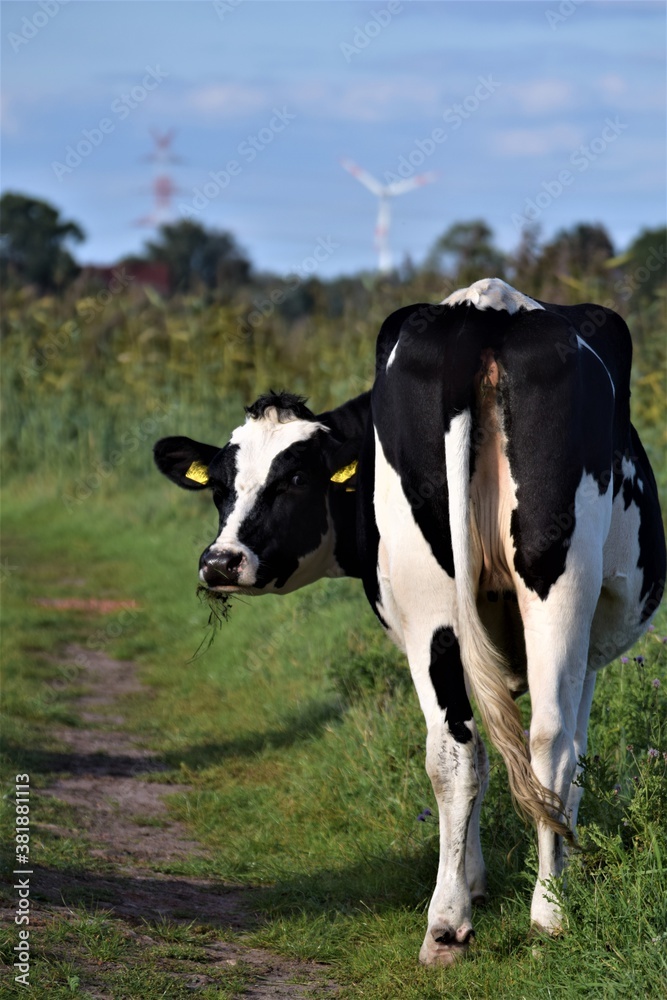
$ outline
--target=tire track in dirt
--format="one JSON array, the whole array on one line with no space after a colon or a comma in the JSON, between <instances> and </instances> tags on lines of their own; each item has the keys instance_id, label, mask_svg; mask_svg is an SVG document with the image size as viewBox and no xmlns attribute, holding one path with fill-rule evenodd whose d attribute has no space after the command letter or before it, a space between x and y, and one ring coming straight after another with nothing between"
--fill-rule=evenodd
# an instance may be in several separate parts
<instances>
[{"instance_id":1,"label":"tire track in dirt","mask_svg":"<svg viewBox=\"0 0 667 1000\"><path fill-rule=\"evenodd\" d=\"M253 897L262 890L242 889L209 879L166 874L157 870L179 860L207 857L204 848L190 837L184 825L170 818L163 796L187 791L189 786L145 780L167 769L158 756L143 748L132 734L119 728L123 723L121 698L128 696L150 697L150 692L139 682L135 663L113 660L105 654L73 645L66 649L67 662L83 663L85 673L76 680L87 692L70 704L84 726L58 729L53 734L68 750L45 755L44 769L59 776L35 795L55 798L73 808L79 830L49 827L54 834L70 838L81 833L94 845L89 854L102 863L103 871L77 871L75 875L35 866L35 883L47 905L37 903L36 924L71 912L66 900L81 899L131 926L126 933L146 945L154 943L143 921L166 920L203 925L224 932L249 930L257 921L253 914ZM293 961L260 949L218 939L201 944L211 968L241 964L251 972L252 981L237 996L256 1000L334 996L339 988L329 980L327 966ZM187 975L187 986L195 991L214 982L207 975ZM86 988L102 1000L112 994L97 991L93 982ZM136 934L131 927L141 923L141 934ZM99 970L92 977L100 983Z\"/></svg>"}]
</instances>

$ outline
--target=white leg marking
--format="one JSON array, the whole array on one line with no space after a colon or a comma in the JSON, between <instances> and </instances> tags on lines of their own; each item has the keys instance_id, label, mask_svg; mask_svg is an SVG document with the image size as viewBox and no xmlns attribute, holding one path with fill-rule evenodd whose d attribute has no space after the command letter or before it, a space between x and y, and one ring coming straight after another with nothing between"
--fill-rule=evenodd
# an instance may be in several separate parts
<instances>
[{"instance_id":1,"label":"white leg marking","mask_svg":"<svg viewBox=\"0 0 667 1000\"><path fill-rule=\"evenodd\" d=\"M475 882L473 887L477 898L484 894L485 877L477 824L473 822L472 843L469 838L471 818L475 807L483 795L483 782L477 770L479 736L474 725L473 739L466 743L458 743L451 734L443 712L439 711L439 720L428 727L426 766L437 800L440 830L440 852L436 887L429 906L427 931L420 953L420 960L425 964L449 964L459 957L461 946L466 944L472 932L471 890L468 879L468 864ZM422 689L420 700L425 700L426 692ZM434 714L437 707L434 698Z\"/></svg>"},{"instance_id":2,"label":"white leg marking","mask_svg":"<svg viewBox=\"0 0 667 1000\"><path fill-rule=\"evenodd\" d=\"M531 764L539 780L567 803L577 763L576 741L581 744L582 736L577 731L588 711L582 703L592 697L592 685L585 689L591 625L602 584L602 554L611 505L609 494L602 496L590 484L591 476L585 474L575 496L575 527L568 551L564 573L552 587L546 600L540 600L517 575L516 588L524 627L529 683L533 712L530 731ZM555 933L561 927L561 915L555 903L551 901L545 882L563 870L563 839L540 822L538 830L539 870L531 908L531 921L543 929Z\"/></svg>"},{"instance_id":3,"label":"white leg marking","mask_svg":"<svg viewBox=\"0 0 667 1000\"><path fill-rule=\"evenodd\" d=\"M454 581L440 566L417 525L397 474L389 465L376 434L375 513L381 540L379 559L383 617L404 643L417 693L427 726L426 768L432 783L437 803L440 827L440 853L437 883L429 908L427 932L419 959L426 964L450 964L460 955L472 931L470 891L466 871L469 866L476 894L483 894L485 878L478 833L478 814L486 779L486 757L473 721L470 725L473 738L464 744L454 739L437 699L430 675L432 636L437 629L454 624L456 617L456 590ZM466 845L469 824L474 807L478 809L468 852Z\"/></svg>"}]
</instances>

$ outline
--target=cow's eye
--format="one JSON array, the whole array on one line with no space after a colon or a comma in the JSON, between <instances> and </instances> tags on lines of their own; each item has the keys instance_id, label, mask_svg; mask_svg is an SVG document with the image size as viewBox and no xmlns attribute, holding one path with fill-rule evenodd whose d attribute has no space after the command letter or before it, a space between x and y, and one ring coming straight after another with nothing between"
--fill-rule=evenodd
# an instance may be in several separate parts
<instances>
[{"instance_id":1,"label":"cow's eye","mask_svg":"<svg viewBox=\"0 0 667 1000\"><path fill-rule=\"evenodd\" d=\"M307 484L307 479L305 475L301 473L296 473L291 479L290 486L296 488L304 488Z\"/></svg>"}]
</instances>

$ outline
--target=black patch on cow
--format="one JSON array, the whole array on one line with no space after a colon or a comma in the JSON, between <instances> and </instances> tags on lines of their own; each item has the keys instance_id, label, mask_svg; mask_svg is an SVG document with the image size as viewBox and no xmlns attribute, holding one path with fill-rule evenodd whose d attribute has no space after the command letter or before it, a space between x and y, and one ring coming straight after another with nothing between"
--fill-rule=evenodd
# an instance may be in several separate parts
<instances>
[{"instance_id":1,"label":"black patch on cow","mask_svg":"<svg viewBox=\"0 0 667 1000\"><path fill-rule=\"evenodd\" d=\"M466 692L463 668L461 660L459 643L451 627L441 627L434 632L431 641L431 654L429 672L439 706L444 712L450 731L457 742L466 743L472 739L472 732L465 723L471 721L473 717L470 703Z\"/></svg>"},{"instance_id":2,"label":"black patch on cow","mask_svg":"<svg viewBox=\"0 0 667 1000\"><path fill-rule=\"evenodd\" d=\"M600 494L605 494L611 482L614 498L622 488L625 508L634 501L640 509L639 566L643 572L641 597L645 602L642 617L645 621L659 604L665 581L665 543L654 476L636 431L630 422L630 375L633 348L627 324L614 312L592 304L569 307L545 304L547 311L518 316L500 358L508 371L501 387L510 464L516 482L518 507L512 515L511 529L518 550L515 565L526 582L544 599L564 568L570 538L574 527L574 496L584 471L593 475ZM623 457L633 462L644 487L643 493L635 483L626 487L623 472ZM598 357L578 343L579 336Z\"/></svg>"},{"instance_id":3,"label":"black patch on cow","mask_svg":"<svg viewBox=\"0 0 667 1000\"><path fill-rule=\"evenodd\" d=\"M634 480L626 479L623 482L623 495L624 509L627 510L632 502L640 492L636 477Z\"/></svg>"},{"instance_id":4,"label":"black patch on cow","mask_svg":"<svg viewBox=\"0 0 667 1000\"><path fill-rule=\"evenodd\" d=\"M527 585L544 600L565 569L567 555L576 520L575 495L585 472L592 474L600 495L608 491L614 459L615 396L610 379L601 362L584 345L569 349L570 326L563 317L547 311L534 311L515 315L510 334L497 355L504 372L498 391L508 443L507 454L516 489L517 505L511 516L511 532L516 548L515 567Z\"/></svg>"},{"instance_id":5,"label":"black patch on cow","mask_svg":"<svg viewBox=\"0 0 667 1000\"><path fill-rule=\"evenodd\" d=\"M348 443L356 447L356 457L358 457L365 435L370 414L370 391L367 391L332 410L321 413L316 417L317 421L330 428L332 435L340 442Z\"/></svg>"},{"instance_id":6,"label":"black patch on cow","mask_svg":"<svg viewBox=\"0 0 667 1000\"><path fill-rule=\"evenodd\" d=\"M654 612L660 603L664 593L667 570L667 555L656 481L644 449L635 428L630 425L629 448L635 466L636 474L632 498L639 509L640 515L638 568L642 569L643 579L640 599L644 601L641 618L642 622L646 621ZM643 485L643 490L638 485L639 479Z\"/></svg>"},{"instance_id":7,"label":"black patch on cow","mask_svg":"<svg viewBox=\"0 0 667 1000\"><path fill-rule=\"evenodd\" d=\"M333 473L360 459L370 417L370 391L367 391L333 410L319 414L316 418L318 422L329 428L330 434L326 446L330 471ZM341 484L339 488L347 489L350 484Z\"/></svg>"},{"instance_id":8,"label":"black patch on cow","mask_svg":"<svg viewBox=\"0 0 667 1000\"><path fill-rule=\"evenodd\" d=\"M360 480L357 496L358 523L357 528L357 544L361 556L362 580L367 598L376 616L385 630L390 627L378 609L380 601L379 569L378 564L380 539L374 509L375 457L375 441L372 422L369 418L367 432L362 451L360 466Z\"/></svg>"},{"instance_id":9,"label":"black patch on cow","mask_svg":"<svg viewBox=\"0 0 667 1000\"><path fill-rule=\"evenodd\" d=\"M319 414L317 420L329 428L331 440L326 446L332 453L329 459L329 468L341 468L353 460L358 462L354 491L349 493L345 484L330 484L329 505L336 536L335 556L338 563L348 575L361 577L367 598L376 616L384 628L388 630L388 625L378 610L380 595L377 573L379 538L373 503L375 471L375 449L371 410L371 392L365 392L337 409Z\"/></svg>"},{"instance_id":10,"label":"black patch on cow","mask_svg":"<svg viewBox=\"0 0 667 1000\"><path fill-rule=\"evenodd\" d=\"M356 461L359 467L353 479L342 483L331 482L329 486L329 507L335 534L335 559L347 576L362 577L362 567L369 564L370 559L375 566L377 555L377 543L375 547L375 557L371 556L372 540L368 552L363 531L360 540L359 529L366 521L359 513L363 497L370 496L372 501L374 467L372 451L368 454L366 450L369 429L372 450L372 426L370 426L370 392L365 392L337 408L317 415L316 420L328 428L330 433L325 437L323 447L328 470L330 475ZM377 614L376 604L368 597Z\"/></svg>"},{"instance_id":11,"label":"black patch on cow","mask_svg":"<svg viewBox=\"0 0 667 1000\"><path fill-rule=\"evenodd\" d=\"M208 467L209 477L208 487L211 491L219 516L219 522L218 535L222 531L237 501L237 496L235 485L237 470L237 455L240 447L235 444L228 444L218 454Z\"/></svg>"},{"instance_id":12,"label":"black patch on cow","mask_svg":"<svg viewBox=\"0 0 667 1000\"><path fill-rule=\"evenodd\" d=\"M279 420L299 419L311 421L315 420L315 415L306 405L306 397L299 396L285 391L277 392L271 390L266 394L262 395L250 406L245 407L246 414L253 419L261 419L265 414L267 410L273 408L277 411Z\"/></svg>"},{"instance_id":13,"label":"black patch on cow","mask_svg":"<svg viewBox=\"0 0 667 1000\"><path fill-rule=\"evenodd\" d=\"M207 468L211 462L221 451L220 446L214 446L195 441L185 436L173 436L160 439L154 446L153 452L155 464L162 473L182 488L195 491L207 488L208 483L201 483L187 477L186 473L194 462L199 462Z\"/></svg>"},{"instance_id":14,"label":"black patch on cow","mask_svg":"<svg viewBox=\"0 0 667 1000\"><path fill-rule=\"evenodd\" d=\"M399 476L413 515L436 560L449 576L455 576L449 521L449 498L446 471L444 438L454 415L473 408L475 376L480 369L482 349L500 343L509 315L495 313L492 321L482 312L465 306L455 307L420 304L398 310L383 325L378 340L376 360L376 379L372 392L372 416L386 459ZM395 359L387 372L385 365L396 347Z\"/></svg>"}]
</instances>

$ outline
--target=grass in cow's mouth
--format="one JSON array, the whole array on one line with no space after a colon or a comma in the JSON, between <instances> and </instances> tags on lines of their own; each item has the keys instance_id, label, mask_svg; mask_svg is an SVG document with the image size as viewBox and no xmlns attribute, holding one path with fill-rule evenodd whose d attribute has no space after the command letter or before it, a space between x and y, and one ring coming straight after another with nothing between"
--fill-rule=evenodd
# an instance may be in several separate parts
<instances>
[{"instance_id":1,"label":"grass in cow's mouth","mask_svg":"<svg viewBox=\"0 0 667 1000\"><path fill-rule=\"evenodd\" d=\"M199 655L207 651L213 643L216 634L223 622L229 621L232 599L232 595L228 593L213 591L202 585L198 585L196 593L200 601L208 604L210 611L207 626L209 631L200 644L191 659L195 660Z\"/></svg>"},{"instance_id":2,"label":"grass in cow's mouth","mask_svg":"<svg viewBox=\"0 0 667 1000\"><path fill-rule=\"evenodd\" d=\"M216 628L224 621L229 621L230 609L233 595L228 593L217 591L213 591L203 585L199 585L196 592L200 601L208 603L211 610L211 614L208 622Z\"/></svg>"}]
</instances>

